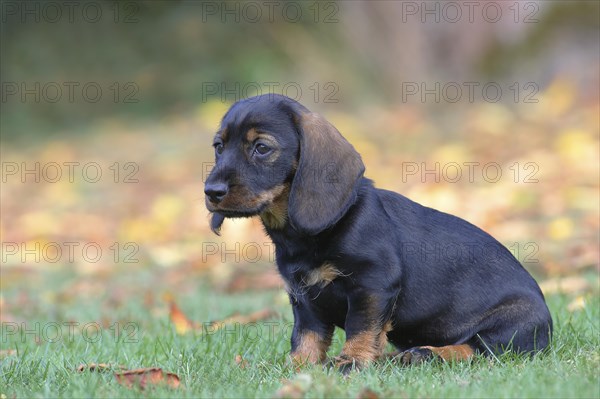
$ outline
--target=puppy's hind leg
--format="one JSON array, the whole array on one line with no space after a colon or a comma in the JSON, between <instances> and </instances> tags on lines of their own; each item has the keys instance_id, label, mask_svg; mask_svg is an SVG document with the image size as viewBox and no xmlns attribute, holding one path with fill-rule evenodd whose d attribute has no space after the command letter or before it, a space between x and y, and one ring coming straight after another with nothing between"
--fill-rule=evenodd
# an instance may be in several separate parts
<instances>
[{"instance_id":1,"label":"puppy's hind leg","mask_svg":"<svg viewBox=\"0 0 600 399\"><path fill-rule=\"evenodd\" d=\"M414 365L422 363L429 360L440 359L444 361L461 361L470 359L476 352L474 347L469 344L463 344L459 345L451 345L438 347L430 346L423 346L411 348L405 351L400 353L396 356L403 365Z\"/></svg>"}]
</instances>

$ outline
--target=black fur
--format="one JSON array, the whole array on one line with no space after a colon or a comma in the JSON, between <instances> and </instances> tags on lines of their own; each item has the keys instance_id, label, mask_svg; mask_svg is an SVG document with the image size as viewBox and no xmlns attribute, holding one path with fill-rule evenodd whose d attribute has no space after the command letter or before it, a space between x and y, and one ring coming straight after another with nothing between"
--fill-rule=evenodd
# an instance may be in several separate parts
<instances>
[{"instance_id":1,"label":"black fur","mask_svg":"<svg viewBox=\"0 0 600 399\"><path fill-rule=\"evenodd\" d=\"M207 206L213 214L211 228L218 231L224 218L261 215L267 232L275 244L277 265L288 286L295 322L292 338L292 352L297 351L306 332L313 332L327 340L335 326L345 329L348 341L367 331L382 333L402 351L422 346L468 345L477 353L501 353L507 349L532 353L549 346L552 329L552 320L539 286L508 250L486 232L460 218L422 206L399 194L375 188L370 180L362 176L364 168L360 157L331 125L296 102L282 96L266 95L238 101L224 117L215 143L223 148L206 183ZM268 144L273 152L265 157L258 154L256 142L246 142L245 137L250 128L276 138ZM325 264L333 265L338 274L330 281L311 281L311 273ZM262 203L253 199L282 186L287 191ZM265 213L280 214L282 205L287 208L283 224L271 223ZM365 355L349 353L357 363L373 360L364 350ZM226 131L226 140L218 139ZM279 213L272 210L278 204ZM384 330L386 322L392 327Z\"/></svg>"}]
</instances>

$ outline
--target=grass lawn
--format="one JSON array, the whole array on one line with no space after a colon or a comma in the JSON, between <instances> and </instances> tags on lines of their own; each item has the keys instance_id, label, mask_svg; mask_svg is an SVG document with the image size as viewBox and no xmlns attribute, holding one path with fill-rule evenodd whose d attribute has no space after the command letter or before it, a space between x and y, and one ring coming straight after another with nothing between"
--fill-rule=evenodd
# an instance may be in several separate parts
<instances>
[{"instance_id":1,"label":"grass lawn","mask_svg":"<svg viewBox=\"0 0 600 399\"><path fill-rule=\"evenodd\" d=\"M266 291L255 293L227 294L211 290L198 283L198 290L175 295L179 306L191 320L215 320L237 311L243 313L270 307L279 313L278 317L254 324L201 333L178 334L169 319L167 308L160 298L130 297L121 302L107 298L106 292L117 293L108 281L104 292L98 292L96 296L74 294L68 298L52 296L51 291L30 292L25 300L15 287L3 290L2 301L23 304L20 310L11 310L19 322L3 323L0 362L0 398L165 397L354 397L371 394L375 397L500 397L559 398L600 397L599 373L600 353L598 295L587 295L585 308L570 312L566 309L573 297L554 295L547 299L556 325L553 349L546 355L528 359L508 355L495 359L477 358L473 362L450 364L434 363L411 368L403 368L390 362L382 362L344 379L336 370L313 367L297 370L287 362L292 319L291 310L282 292ZM119 384L112 375L120 364L128 369L158 367L180 376L181 384L177 389L161 385L131 389ZM120 275L119 282L121 288L146 286L151 283L151 271ZM46 290L65 285L69 278L53 272L52 277L45 278ZM112 365L110 370L76 372L79 364L106 363ZM343 331L338 330L330 355L339 352L344 338ZM79 321L79 325L63 326L59 336L56 324ZM88 294L96 292L91 284Z\"/></svg>"},{"instance_id":2,"label":"grass lawn","mask_svg":"<svg viewBox=\"0 0 600 399\"><path fill-rule=\"evenodd\" d=\"M368 96L355 104L315 105L356 147L378 187L396 191L421 204L466 218L505 244L545 287L555 326L554 344L547 354L533 358L477 358L468 363L432 363L408 369L386 361L344 378L336 371L314 366L297 371L288 361L293 313L278 279L270 279L259 267L273 271L273 248L258 218L227 221L222 238L210 233L202 181L213 164L212 136L228 105L215 96L205 103L175 104L171 115L137 122L115 116L93 122L69 109L68 115L79 115L81 126L45 137L54 130L41 123L40 134L2 142L3 181L1 189L0 256L0 399L24 398L139 397L484 397L537 398L600 397L600 298L598 264L599 201L598 166L598 99L579 87L583 76L558 75L540 88L539 103L459 103L446 110L444 104L377 104ZM169 294L188 319L201 323L271 309L278 315L244 327L182 333L164 294ZM151 384L144 389L124 387L113 375L123 369L159 368L180 377L178 388ZM77 164L72 180L69 167L62 168L62 178L54 182L53 165L70 165ZM85 166L99 165L104 173L99 181L84 173ZM94 260L82 250L93 243L102 250L102 259ZM454 165L463 165L459 182L441 172ZM329 355L339 354L345 336L339 330ZM144 69L139 73L148 88L155 85L154 72ZM497 180L487 177L487 166L502 166ZM408 165L420 165L420 172L408 177ZM107 364L108 368L91 371L89 364ZM49 167L49 176L28 172ZM7 166L20 168L21 173L12 175ZM77 244L72 257L67 243ZM186 36L189 25L178 26Z\"/></svg>"}]
</instances>

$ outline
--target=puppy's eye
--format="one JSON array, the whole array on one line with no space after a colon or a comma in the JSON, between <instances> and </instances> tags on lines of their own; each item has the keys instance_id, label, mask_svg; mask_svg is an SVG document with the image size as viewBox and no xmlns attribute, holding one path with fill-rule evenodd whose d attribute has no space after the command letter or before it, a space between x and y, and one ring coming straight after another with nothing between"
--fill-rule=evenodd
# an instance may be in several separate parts
<instances>
[{"instance_id":1,"label":"puppy's eye","mask_svg":"<svg viewBox=\"0 0 600 399\"><path fill-rule=\"evenodd\" d=\"M271 150L271 148L265 144L259 143L255 146L255 152L259 154L260 155L264 155L268 154Z\"/></svg>"},{"instance_id":2,"label":"puppy's eye","mask_svg":"<svg viewBox=\"0 0 600 399\"><path fill-rule=\"evenodd\" d=\"M212 146L214 146L216 154L219 155L221 155L223 153L224 147L222 143L216 143Z\"/></svg>"}]
</instances>

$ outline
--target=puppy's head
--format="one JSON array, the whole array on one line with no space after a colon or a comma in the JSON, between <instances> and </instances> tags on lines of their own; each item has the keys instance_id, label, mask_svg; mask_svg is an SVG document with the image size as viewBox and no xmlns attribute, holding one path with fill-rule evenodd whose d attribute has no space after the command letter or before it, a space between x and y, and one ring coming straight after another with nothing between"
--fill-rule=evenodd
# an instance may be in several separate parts
<instances>
[{"instance_id":1,"label":"puppy's head","mask_svg":"<svg viewBox=\"0 0 600 399\"><path fill-rule=\"evenodd\" d=\"M213 213L211 224L213 230L217 233L225 217L245 217L260 215L267 228L280 229L289 224L299 232L314 235L335 224L354 202L357 194L357 185L364 171L364 166L359 155L332 125L320 116L307 110L304 106L284 96L268 94L242 100L234 104L225 115L213 141L216 163L205 184L206 203L208 210Z\"/></svg>"}]
</instances>

